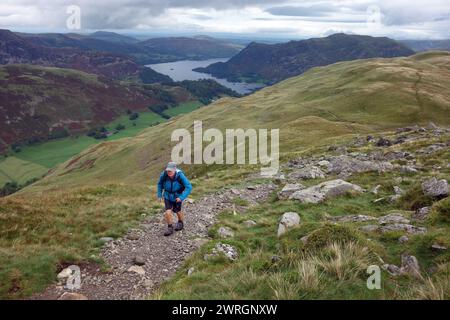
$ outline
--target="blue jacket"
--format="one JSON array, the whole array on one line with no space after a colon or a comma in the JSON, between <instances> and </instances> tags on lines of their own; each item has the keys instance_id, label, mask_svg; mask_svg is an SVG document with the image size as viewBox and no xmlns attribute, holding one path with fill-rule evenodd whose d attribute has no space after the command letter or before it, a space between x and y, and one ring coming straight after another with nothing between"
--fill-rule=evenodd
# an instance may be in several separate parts
<instances>
[{"instance_id":1,"label":"blue jacket","mask_svg":"<svg viewBox=\"0 0 450 320\"><path fill-rule=\"evenodd\" d=\"M184 201L192 191L192 186L190 182L181 170L177 169L176 173L173 179L170 179L165 172L161 173L158 183L158 189L157 194L158 198L162 198L164 190L164 198L170 201L175 202L177 197ZM184 185L184 192L180 193L183 187ZM182 184L181 186L180 181Z\"/></svg>"}]
</instances>

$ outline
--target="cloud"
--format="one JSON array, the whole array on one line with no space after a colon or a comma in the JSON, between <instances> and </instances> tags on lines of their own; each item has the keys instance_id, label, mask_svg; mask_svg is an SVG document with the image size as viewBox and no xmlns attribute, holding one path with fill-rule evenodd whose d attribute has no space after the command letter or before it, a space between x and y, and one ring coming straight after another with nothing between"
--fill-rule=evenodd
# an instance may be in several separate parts
<instances>
[{"instance_id":1,"label":"cloud","mask_svg":"<svg viewBox=\"0 0 450 320\"><path fill-rule=\"evenodd\" d=\"M312 17L316 17L325 16L331 12L335 12L335 8L329 5L315 5L310 7L302 6L284 6L272 7L265 10L272 15L279 16L293 16Z\"/></svg>"},{"instance_id":2,"label":"cloud","mask_svg":"<svg viewBox=\"0 0 450 320\"><path fill-rule=\"evenodd\" d=\"M70 31L65 29L68 16L65 9L70 5L78 5L81 10L81 33L97 30L136 30L156 32L160 30L169 31L224 33L264 33L269 29L271 33L300 38L325 35L326 30L344 30L348 32L396 37L450 38L450 6L447 0L303 0L145 0L0 0L0 28L20 30ZM367 8L379 8L379 23L376 28L365 23L372 18L373 13Z\"/></svg>"}]
</instances>

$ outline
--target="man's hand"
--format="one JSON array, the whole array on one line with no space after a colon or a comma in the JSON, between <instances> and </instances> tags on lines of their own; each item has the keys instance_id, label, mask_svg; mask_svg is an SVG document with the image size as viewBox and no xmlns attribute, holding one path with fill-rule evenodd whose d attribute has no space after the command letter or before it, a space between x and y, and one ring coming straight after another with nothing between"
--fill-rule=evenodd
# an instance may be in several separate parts
<instances>
[{"instance_id":1,"label":"man's hand","mask_svg":"<svg viewBox=\"0 0 450 320\"><path fill-rule=\"evenodd\" d=\"M176 202L181 202L183 201L179 198L176 198Z\"/></svg>"},{"instance_id":2,"label":"man's hand","mask_svg":"<svg viewBox=\"0 0 450 320\"><path fill-rule=\"evenodd\" d=\"M161 203L163 202L163 198L158 198L158 202L162 202Z\"/></svg>"}]
</instances>

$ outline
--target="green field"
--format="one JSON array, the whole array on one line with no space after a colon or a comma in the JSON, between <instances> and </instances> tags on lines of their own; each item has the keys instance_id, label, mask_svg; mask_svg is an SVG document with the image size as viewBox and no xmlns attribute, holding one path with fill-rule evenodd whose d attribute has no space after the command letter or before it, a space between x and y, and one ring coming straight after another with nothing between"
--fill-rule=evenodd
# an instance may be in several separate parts
<instances>
[{"instance_id":1,"label":"green field","mask_svg":"<svg viewBox=\"0 0 450 320\"><path fill-rule=\"evenodd\" d=\"M166 110L163 113L172 117L182 114L188 113L197 109L201 107L203 105L199 102L195 101L191 102L188 102Z\"/></svg>"},{"instance_id":2,"label":"green field","mask_svg":"<svg viewBox=\"0 0 450 320\"><path fill-rule=\"evenodd\" d=\"M43 176L48 170L48 168L41 165L20 159L16 157L9 157L5 159L0 161L0 186L2 186L8 182L16 181L19 184L23 184L30 180L34 178Z\"/></svg>"},{"instance_id":3,"label":"green field","mask_svg":"<svg viewBox=\"0 0 450 320\"><path fill-rule=\"evenodd\" d=\"M118 124L123 124L126 128L102 140L96 140L85 135L55 140L30 146L26 146L22 147L22 151L11 156L0 162L0 186L13 181L22 184L33 178L39 178L50 169L59 164L64 162L88 147L103 141L111 141L138 135L141 131L150 127L166 121L168 121L154 112L141 112L136 120L129 120L129 115L124 115L109 124L105 127L112 133ZM190 112L202 106L200 102L194 101L181 104L175 107L168 109L165 114L173 116Z\"/></svg>"}]
</instances>

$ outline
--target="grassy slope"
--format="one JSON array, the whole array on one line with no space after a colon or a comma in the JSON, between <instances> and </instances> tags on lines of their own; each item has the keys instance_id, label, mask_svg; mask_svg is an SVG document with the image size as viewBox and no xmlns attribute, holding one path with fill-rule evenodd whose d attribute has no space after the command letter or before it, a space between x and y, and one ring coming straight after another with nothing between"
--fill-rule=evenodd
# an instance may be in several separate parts
<instances>
[{"instance_id":1,"label":"grassy slope","mask_svg":"<svg viewBox=\"0 0 450 320\"><path fill-rule=\"evenodd\" d=\"M450 76L449 72L450 56L447 52L405 58L384 60L378 59L341 63L322 68L313 69L302 76L293 78L240 99L222 99L211 105L145 130L135 137L97 144L61 165L49 176L13 196L0 200L0 230L4 236L0 240L0 296L20 296L40 289L53 278L57 262L84 259L96 260L99 248L98 237L105 235L117 235L144 215L159 213L159 207L153 207L148 188L170 155L170 134L176 128L191 128L194 120L203 120L204 127L227 128L281 128L281 149L284 157L290 157L297 152L307 152L312 146L325 145L357 133L375 132L413 123L425 124L429 120L448 126ZM239 182L251 169L247 167L226 167L185 166L194 184L194 197L208 191ZM210 176L207 180L204 174L207 168Z\"/></svg>"},{"instance_id":2,"label":"grassy slope","mask_svg":"<svg viewBox=\"0 0 450 320\"><path fill-rule=\"evenodd\" d=\"M90 146L100 143L98 140L83 135L78 137L70 137L22 147L22 151L14 156L0 162L0 186L11 181L15 181L21 184L33 178L39 178L45 174L48 170L74 156ZM124 115L105 126L112 131L119 124L125 125L125 129L105 139L105 141L112 141L128 137L134 137L143 130L149 127L168 120L153 112L142 112L137 120L130 120L128 115ZM165 113L171 116L187 113L200 107L201 103L193 101L184 103L172 108L168 109Z\"/></svg>"},{"instance_id":3,"label":"grassy slope","mask_svg":"<svg viewBox=\"0 0 450 320\"><path fill-rule=\"evenodd\" d=\"M169 159L171 146L175 144L170 142L171 132L178 128L186 128L192 130L193 120L202 120L204 129L211 127L223 130L227 128L280 128L280 149L283 154L299 151L314 145L330 143L337 137L353 134L379 131L411 124L425 124L429 121L444 125L449 124L450 100L450 75L449 71L450 57L448 53L415 55L411 58L377 59L338 63L327 67L315 68L301 76L292 78L243 98L237 99L226 98L176 119L171 120L159 126L147 129L133 139L104 143L94 149L88 149L79 156L79 160L60 166L53 175L28 190L40 190L43 185L56 185L74 186L94 181L116 181L136 183L145 183L156 176L163 162ZM92 170L76 170L85 161L96 161ZM192 166L188 169L203 170L203 168ZM121 164L126 162L128 166L124 168Z\"/></svg>"},{"instance_id":4,"label":"grassy slope","mask_svg":"<svg viewBox=\"0 0 450 320\"><path fill-rule=\"evenodd\" d=\"M410 218L412 201L421 198L421 190L416 187L424 177L435 175L439 178L449 178L450 169L445 167L450 156L450 150L443 150L431 155L422 155L417 158L417 164L425 169L416 174L394 172L357 174L345 180L355 183L368 190L380 184L380 194L348 195L318 204L301 204L296 201L279 200L274 196L268 201L248 210L245 214L235 215L227 210L222 213L218 223L209 232L214 239L188 260L174 278L164 284L152 298L165 299L377 299L450 299L450 257L448 252L437 252L429 249L434 242L448 247L450 244L450 227L449 220L450 198L434 203L430 219L412 224L427 227L427 235L408 235L409 241L403 245L397 240L404 232L374 233L366 236L357 230L361 223L346 223L339 227L326 222L325 215L338 216L353 214L362 214L377 217L393 212L400 212ZM389 276L386 272L382 273L381 290L368 290L366 286L367 277L366 266L387 263L401 265L401 255L404 251L418 258L423 278ZM239 249L240 257L235 263L222 258L206 262L203 258L217 242L228 243ZM279 239L277 235L277 227L282 213L291 211L300 213L301 224ZM392 195L393 185L399 185L407 194L397 203L372 203L376 198ZM425 144L420 142L407 144L406 149L412 153L429 144L446 141L447 137L431 138ZM220 226L226 226L235 231L235 238L223 240L218 236L217 231ZM299 239L314 232L321 233L321 240L328 245L309 241L306 245ZM326 148L319 148L304 154L305 158L314 154L326 154ZM377 149L373 146L361 148L351 148L355 152L369 152ZM258 223L249 229L242 223L250 218ZM404 146L392 146L390 150L403 150ZM191 267L196 271L188 277L187 272ZM305 181L308 186L322 181ZM273 256L279 256L279 262L271 262ZM338 244L337 248L326 248L334 243ZM434 166L441 166L440 172L435 171ZM401 177L402 182L396 182Z\"/></svg>"}]
</instances>

